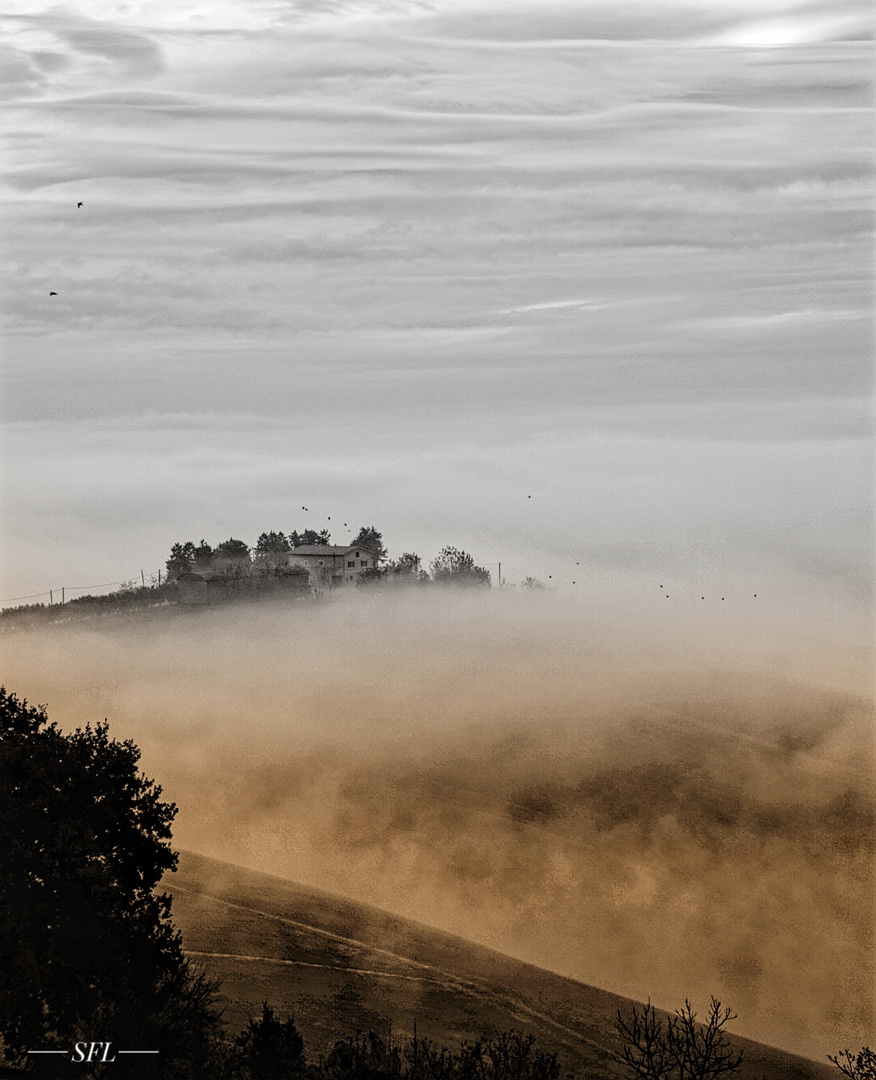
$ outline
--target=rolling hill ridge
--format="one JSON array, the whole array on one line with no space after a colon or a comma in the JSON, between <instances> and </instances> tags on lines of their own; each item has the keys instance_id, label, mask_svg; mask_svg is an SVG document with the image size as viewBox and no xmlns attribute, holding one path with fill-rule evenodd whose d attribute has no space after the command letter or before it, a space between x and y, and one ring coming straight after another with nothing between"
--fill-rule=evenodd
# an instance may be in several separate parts
<instances>
[{"instance_id":1,"label":"rolling hill ridge","mask_svg":"<svg viewBox=\"0 0 876 1080\"><path fill-rule=\"evenodd\" d=\"M633 1004L625 998L533 966L460 938L351 900L188 852L181 852L178 872L164 883L173 895L173 913L189 956L220 981L229 1027L237 1031L265 1000L294 1017L311 1053L318 1053L348 1034L372 1028L384 1035L410 1035L415 1029L433 1041L453 1047L488 1030L521 1029L534 1035L540 1047L557 1052L565 1076L607 1078L624 1075L612 1055L620 1048L614 1028L616 1012ZM822 1080L836 1076L835 1068L731 1035L731 1040L746 1051L739 1078Z\"/></svg>"}]
</instances>

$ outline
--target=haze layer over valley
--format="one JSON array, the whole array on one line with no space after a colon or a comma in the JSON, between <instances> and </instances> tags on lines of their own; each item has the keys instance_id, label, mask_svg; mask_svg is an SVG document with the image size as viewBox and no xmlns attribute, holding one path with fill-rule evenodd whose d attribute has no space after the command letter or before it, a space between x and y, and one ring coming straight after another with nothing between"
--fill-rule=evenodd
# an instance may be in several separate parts
<instances>
[{"instance_id":1,"label":"haze layer over valley","mask_svg":"<svg viewBox=\"0 0 876 1080\"><path fill-rule=\"evenodd\" d=\"M14 691L46 706L64 729L108 717L115 737L133 738L143 751L142 766L180 806L174 844L369 902L604 988L671 1008L685 996L704 1003L713 992L738 1011L737 1032L817 1057L866 1040L873 1025L873 718L860 692L866 673L862 666L844 693L834 657L800 656L794 671L763 651L771 628L741 612L731 621L672 615L659 601L596 606L561 594L494 590L474 596L433 589L411 595L347 593L320 603L178 612L168 619L9 633L3 639L4 681Z\"/></svg>"}]
</instances>

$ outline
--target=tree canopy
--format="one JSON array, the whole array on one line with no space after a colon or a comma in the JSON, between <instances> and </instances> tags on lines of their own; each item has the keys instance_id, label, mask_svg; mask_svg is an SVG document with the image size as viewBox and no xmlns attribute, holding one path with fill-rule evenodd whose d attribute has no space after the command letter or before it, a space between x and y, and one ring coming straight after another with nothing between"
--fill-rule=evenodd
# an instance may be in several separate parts
<instances>
[{"instance_id":1,"label":"tree canopy","mask_svg":"<svg viewBox=\"0 0 876 1080\"><path fill-rule=\"evenodd\" d=\"M263 1002L261 1016L250 1020L235 1041L226 1070L228 1077L243 1080L293 1080L306 1075L306 1057L304 1051L304 1042L292 1018L281 1020L267 1002Z\"/></svg>"},{"instance_id":2,"label":"tree canopy","mask_svg":"<svg viewBox=\"0 0 876 1080\"><path fill-rule=\"evenodd\" d=\"M486 587L492 583L489 571L482 567L475 565L473 557L466 552L451 546L445 546L430 565L433 581L437 584L445 584Z\"/></svg>"},{"instance_id":3,"label":"tree canopy","mask_svg":"<svg viewBox=\"0 0 876 1080\"><path fill-rule=\"evenodd\" d=\"M360 545L370 550L375 557L378 563L383 562L388 554L383 544L382 533L377 530L372 524L368 526L362 526L357 534L350 543L353 545Z\"/></svg>"},{"instance_id":4,"label":"tree canopy","mask_svg":"<svg viewBox=\"0 0 876 1080\"><path fill-rule=\"evenodd\" d=\"M193 541L175 542L171 548L170 555L165 564L168 577L175 577L191 569L194 563L195 547Z\"/></svg>"},{"instance_id":5,"label":"tree canopy","mask_svg":"<svg viewBox=\"0 0 876 1080\"><path fill-rule=\"evenodd\" d=\"M0 971L0 1060L22 1061L28 1049L68 1049L79 1040L111 1041L121 1046L160 1051L151 1065L138 1064L139 1077L206 1076L196 1060L209 1061L216 1021L212 986L190 971L170 915L170 896L155 890L163 874L176 868L176 856L169 843L176 805L161 800L161 788L138 772L139 751L133 742L111 739L105 722L63 734L44 712L0 688L0 846L4 853L4 871L0 878ZM40 1058L44 1075L53 1075L54 1066L69 1068L69 1058ZM121 1060L113 1075L127 1076L127 1065Z\"/></svg>"},{"instance_id":6,"label":"tree canopy","mask_svg":"<svg viewBox=\"0 0 876 1080\"><path fill-rule=\"evenodd\" d=\"M301 531L263 531L251 550L243 541L232 538L213 547L202 539L198 545L190 541L173 543L166 565L171 579L187 571L211 569L230 585L237 585L253 571L266 582L284 575L288 568L288 554L301 546L328 546L332 542L329 530L308 528ZM381 531L373 525L362 525L348 545L366 549L374 558L374 563L356 576L357 583L365 585L386 583L409 585L430 584L489 587L492 575L485 567L478 565L469 553L453 546L444 546L429 566L431 574L424 569L419 556L407 551L390 561ZM522 582L525 587L544 588L543 583L531 577Z\"/></svg>"},{"instance_id":7,"label":"tree canopy","mask_svg":"<svg viewBox=\"0 0 876 1080\"><path fill-rule=\"evenodd\" d=\"M234 538L231 538L218 544L213 554L214 559L248 562L250 558L250 548L244 541Z\"/></svg>"},{"instance_id":8,"label":"tree canopy","mask_svg":"<svg viewBox=\"0 0 876 1080\"><path fill-rule=\"evenodd\" d=\"M305 545L326 545L330 544L330 534L327 529L318 531L311 529L305 529L300 534L297 530L293 530L289 535L289 540L293 548Z\"/></svg>"}]
</instances>

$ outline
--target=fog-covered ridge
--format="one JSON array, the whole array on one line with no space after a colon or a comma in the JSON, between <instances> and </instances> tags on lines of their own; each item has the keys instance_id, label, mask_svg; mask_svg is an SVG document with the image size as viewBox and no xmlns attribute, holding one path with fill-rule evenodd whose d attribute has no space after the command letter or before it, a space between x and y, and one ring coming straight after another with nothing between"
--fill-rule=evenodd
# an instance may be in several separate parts
<instances>
[{"instance_id":1,"label":"fog-covered ridge","mask_svg":"<svg viewBox=\"0 0 876 1080\"><path fill-rule=\"evenodd\" d=\"M738 1032L818 1057L866 1038L873 1022L869 992L873 975L873 717L867 701L834 685L821 690L818 656L809 657L808 676L790 677L734 635L660 621L664 610L596 609L550 592L366 594L359 590L321 603L192 612L190 618L8 634L3 640L4 680L11 690L46 705L63 728L107 717L116 737L132 737L143 750L142 768L181 806L174 839L181 846L351 896L449 930L604 988L671 1007L686 995L701 1001L714 992L739 1012Z\"/></svg>"}]
</instances>

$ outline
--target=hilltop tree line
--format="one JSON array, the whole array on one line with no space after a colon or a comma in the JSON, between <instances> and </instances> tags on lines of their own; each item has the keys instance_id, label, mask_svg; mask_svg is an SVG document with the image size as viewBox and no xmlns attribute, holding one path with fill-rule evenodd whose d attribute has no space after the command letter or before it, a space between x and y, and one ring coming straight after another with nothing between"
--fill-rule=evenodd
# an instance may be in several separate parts
<instances>
[{"instance_id":1,"label":"hilltop tree line","mask_svg":"<svg viewBox=\"0 0 876 1080\"><path fill-rule=\"evenodd\" d=\"M169 581L186 572L210 570L232 578L253 572L267 577L283 575L289 569L287 556L301 546L330 546L332 537L327 529L318 531L307 529L300 532L263 531L252 547L238 538L231 538L213 546L203 539L197 544L190 540L174 543L165 564ZM444 546L426 570L419 555L407 551L395 559L389 559L382 533L373 525L361 527L355 537L344 546L357 546L368 549L374 557L375 564L359 575L359 585L373 585L381 583L415 585L442 584L488 586L492 583L490 572L477 564L468 552L453 546Z\"/></svg>"},{"instance_id":2,"label":"hilltop tree line","mask_svg":"<svg viewBox=\"0 0 876 1080\"><path fill-rule=\"evenodd\" d=\"M279 531L263 532L252 547L236 537L212 545L202 538L197 544L190 540L174 542L166 561L163 581L161 572L142 584L134 579L101 596L88 593L53 604L38 603L5 608L0 611L0 622L15 628L26 627L50 618L54 621L131 614L175 604L181 599L175 582L182 574L208 571L212 586L220 586L212 595L214 600L259 599L274 596L300 596L310 593L310 576L304 567L289 563L288 555L302 545L328 546L332 541L328 531L303 530L286 533ZM407 551L395 559L389 558L380 532L373 526L362 526L350 545L360 546L372 554L375 564L360 572L356 585L370 587L459 586L490 587L491 573L464 550L446 545L425 569L419 555ZM523 586L541 583L527 578Z\"/></svg>"},{"instance_id":3,"label":"hilltop tree line","mask_svg":"<svg viewBox=\"0 0 876 1080\"><path fill-rule=\"evenodd\" d=\"M191 967L171 917L171 896L158 890L163 875L176 869L177 855L169 846L176 805L161 800L161 788L138 771L139 751L133 742L111 739L106 722L63 734L42 707L33 707L0 686L0 850L3 854L0 904L0 1075L69 1076L73 1047L98 1038L115 1046L157 1051L156 1055L120 1057L106 1065L97 1060L77 1064L76 1076L120 1080L452 1080L558 1080L563 1071L555 1053L535 1048L533 1037L516 1030L490 1034L447 1050L417 1036L392 1043L372 1031L350 1035L314 1058L308 1052L292 1018L279 1018L267 1002L238 1035L229 1035L222 1025L219 986ZM712 1080L739 1072L744 1053L728 1041L723 1030L734 1015L713 998L703 1023L688 1002L672 1016L663 1016L650 1004L617 1013L618 1062L631 1080ZM829 1058L847 1080L876 1080L876 1053L866 1046L855 1052L847 1049Z\"/></svg>"},{"instance_id":4,"label":"hilltop tree line","mask_svg":"<svg viewBox=\"0 0 876 1080\"><path fill-rule=\"evenodd\" d=\"M294 530L287 534L281 531L262 532L252 548L243 541L234 537L212 546L203 539L197 544L190 540L174 543L165 565L169 579L193 570L213 569L232 573L243 568L260 570L267 573L275 572L286 564L285 556L296 548L309 545L328 546L332 541L327 529L319 530L306 529L301 532ZM369 548L379 561L386 557L381 534L372 526L362 526L350 544Z\"/></svg>"}]
</instances>

